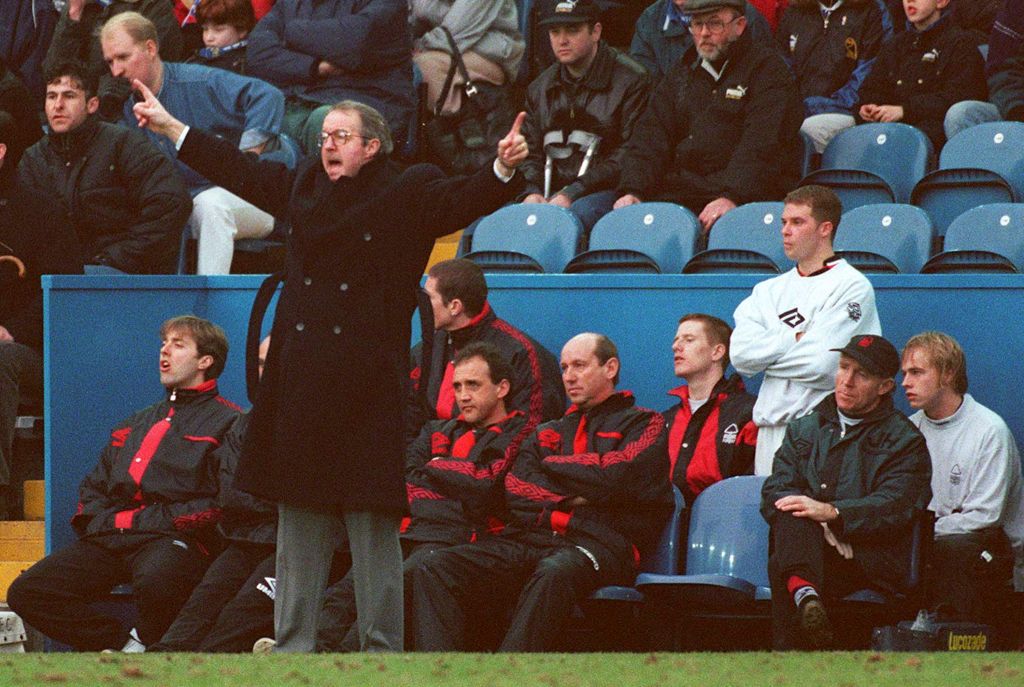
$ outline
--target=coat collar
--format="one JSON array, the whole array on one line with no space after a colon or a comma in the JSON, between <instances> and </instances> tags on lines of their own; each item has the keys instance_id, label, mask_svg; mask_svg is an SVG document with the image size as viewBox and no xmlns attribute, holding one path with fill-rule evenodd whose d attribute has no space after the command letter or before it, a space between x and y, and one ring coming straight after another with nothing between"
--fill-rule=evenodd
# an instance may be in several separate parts
<instances>
[{"instance_id":1,"label":"coat collar","mask_svg":"<svg viewBox=\"0 0 1024 687\"><path fill-rule=\"evenodd\" d=\"M584 413L580 409L576 404L571 404L565 413L565 416L576 414L584 415L591 417L612 412L634 406L635 404L635 397L631 391L622 391L614 393L597 406Z\"/></svg>"},{"instance_id":2,"label":"coat collar","mask_svg":"<svg viewBox=\"0 0 1024 687\"><path fill-rule=\"evenodd\" d=\"M595 57L588 70L581 79L577 82L580 87L592 91L601 91L610 88L615 62L615 55L612 49L601 39ZM553 79L549 85L548 90L563 87L567 84L573 83L574 80L564 65L558 65L558 79Z\"/></svg>"},{"instance_id":3,"label":"coat collar","mask_svg":"<svg viewBox=\"0 0 1024 687\"><path fill-rule=\"evenodd\" d=\"M893 402L892 393L882 398L878 406L862 419L858 427L870 425L886 418L896 411ZM831 393L814 408L819 414L823 421L838 425L840 421L834 393Z\"/></svg>"},{"instance_id":4,"label":"coat collar","mask_svg":"<svg viewBox=\"0 0 1024 687\"><path fill-rule=\"evenodd\" d=\"M715 399L719 402L724 401L728 396L745 391L745 387L739 375L734 374L728 377L723 376L714 386L709 397ZM680 399L680 403L684 405L689 402L689 389L688 385L682 385L669 391L668 395L676 397Z\"/></svg>"},{"instance_id":5,"label":"coat collar","mask_svg":"<svg viewBox=\"0 0 1024 687\"><path fill-rule=\"evenodd\" d=\"M454 330L449 333L452 343L459 348L470 342L479 338L479 332L484 329L488 328L497 318L488 302L486 300L483 309L464 327Z\"/></svg>"},{"instance_id":6,"label":"coat collar","mask_svg":"<svg viewBox=\"0 0 1024 687\"><path fill-rule=\"evenodd\" d=\"M100 128L100 123L95 116L89 116L79 127L64 134L51 133L48 137L48 145L63 161L70 161L84 155Z\"/></svg>"},{"instance_id":7,"label":"coat collar","mask_svg":"<svg viewBox=\"0 0 1024 687\"><path fill-rule=\"evenodd\" d=\"M173 405L178 406L193 403L211 398L217 397L219 392L216 379L211 379L205 381L197 386L183 389L172 389L166 390L166 400Z\"/></svg>"}]
</instances>

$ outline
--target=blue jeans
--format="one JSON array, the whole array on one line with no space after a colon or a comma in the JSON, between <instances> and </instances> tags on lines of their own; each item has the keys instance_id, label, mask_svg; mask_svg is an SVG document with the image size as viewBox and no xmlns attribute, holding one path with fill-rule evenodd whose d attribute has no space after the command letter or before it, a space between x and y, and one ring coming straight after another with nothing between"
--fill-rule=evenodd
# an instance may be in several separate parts
<instances>
[{"instance_id":1,"label":"blue jeans","mask_svg":"<svg viewBox=\"0 0 1024 687\"><path fill-rule=\"evenodd\" d=\"M1001 120L1001 116L997 108L994 104L987 102L970 100L956 103L948 109L944 119L944 128L947 140L951 139L957 134L966 129L979 124Z\"/></svg>"}]
</instances>

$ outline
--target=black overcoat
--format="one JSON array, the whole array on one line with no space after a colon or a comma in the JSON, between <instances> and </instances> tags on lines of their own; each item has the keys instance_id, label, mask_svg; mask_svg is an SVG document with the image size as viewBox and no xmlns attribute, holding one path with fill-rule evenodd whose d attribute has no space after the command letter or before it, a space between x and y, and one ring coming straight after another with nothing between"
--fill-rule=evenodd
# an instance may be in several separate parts
<instances>
[{"instance_id":1,"label":"black overcoat","mask_svg":"<svg viewBox=\"0 0 1024 687\"><path fill-rule=\"evenodd\" d=\"M191 129L180 150L179 158L211 180L290 224L285 281L276 309L268 360L257 390L236 479L238 486L256 495L292 505L330 509L404 512L407 504L403 471L403 401L406 391L411 322L418 286L435 238L458 229L509 201L520 189L519 175L506 185L488 168L470 177L447 178L437 166L417 165L404 171L387 159L370 161L356 177L330 182L319 159L306 159L294 170L241 153L227 142Z\"/></svg>"}]
</instances>

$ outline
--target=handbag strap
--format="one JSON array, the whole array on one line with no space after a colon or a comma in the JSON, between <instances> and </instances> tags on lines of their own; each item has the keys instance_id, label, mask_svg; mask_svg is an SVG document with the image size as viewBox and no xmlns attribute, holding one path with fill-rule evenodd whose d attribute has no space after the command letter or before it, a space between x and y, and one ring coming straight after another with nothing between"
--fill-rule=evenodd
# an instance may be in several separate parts
<instances>
[{"instance_id":1,"label":"handbag strap","mask_svg":"<svg viewBox=\"0 0 1024 687\"><path fill-rule=\"evenodd\" d=\"M467 97L473 97L478 91L471 80L460 51L452 34L447 27L440 26L448 41L451 49L452 61L438 99L434 107L435 116L440 113L453 85L454 77L457 70L464 82L464 92Z\"/></svg>"}]
</instances>

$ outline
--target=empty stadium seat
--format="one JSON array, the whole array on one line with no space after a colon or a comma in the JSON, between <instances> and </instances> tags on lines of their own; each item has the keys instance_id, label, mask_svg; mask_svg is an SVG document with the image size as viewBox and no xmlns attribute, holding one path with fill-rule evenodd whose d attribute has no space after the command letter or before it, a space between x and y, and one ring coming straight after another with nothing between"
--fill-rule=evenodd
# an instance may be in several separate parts
<instances>
[{"instance_id":1,"label":"empty stadium seat","mask_svg":"<svg viewBox=\"0 0 1024 687\"><path fill-rule=\"evenodd\" d=\"M889 202L908 203L915 185L928 171L934 156L932 145L927 136L915 127L900 123L867 123L843 130L831 140L822 155L821 168L805 176L799 185L818 184L832 188L841 198L845 211L863 205Z\"/></svg>"},{"instance_id":2,"label":"empty stadium seat","mask_svg":"<svg viewBox=\"0 0 1024 687\"><path fill-rule=\"evenodd\" d=\"M962 131L947 142L941 151L938 169L922 178L914 189L911 202L928 212L939 236L945 236L952 222L967 210L985 204L1019 202L1024 201L1024 122L992 122L971 127Z\"/></svg>"},{"instance_id":3,"label":"empty stadium seat","mask_svg":"<svg viewBox=\"0 0 1024 687\"><path fill-rule=\"evenodd\" d=\"M759 202L744 205L729 211L715 222L708 238L708 248L694 256L684 267L683 273L763 273L778 274L788 269L789 262L784 253L781 235L782 202Z\"/></svg>"},{"instance_id":4,"label":"empty stadium seat","mask_svg":"<svg viewBox=\"0 0 1024 687\"><path fill-rule=\"evenodd\" d=\"M947 232L945 240L945 250L928 261L922 269L923 273L980 272L1011 273L1024 272L1024 203L999 203L980 206L967 211L953 221Z\"/></svg>"},{"instance_id":5,"label":"empty stadium seat","mask_svg":"<svg viewBox=\"0 0 1024 687\"><path fill-rule=\"evenodd\" d=\"M575 254L583 233L582 226L576 216L567 210L555 206L540 204L513 204L500 209L480 221L472 237L471 251L463 256L479 264L485 272L561 272Z\"/></svg>"},{"instance_id":6,"label":"empty stadium seat","mask_svg":"<svg viewBox=\"0 0 1024 687\"><path fill-rule=\"evenodd\" d=\"M697 498L690 513L689 531L686 547L686 572L682 575L643 573L638 576L636 586L642 593L667 598L677 607L689 613L733 611L750 608L758 602L770 600L770 587L767 570L768 552L768 526L760 513L761 488L765 480L764 476L740 476L721 481L706 488Z\"/></svg>"},{"instance_id":7,"label":"empty stadium seat","mask_svg":"<svg viewBox=\"0 0 1024 687\"><path fill-rule=\"evenodd\" d=\"M638 204L613 211L600 219L591 232L589 250L577 256L566 266L565 271L570 273L591 272L670 273L678 274L693 255L700 230L698 218L687 209L671 203L653 202Z\"/></svg>"},{"instance_id":8,"label":"empty stadium seat","mask_svg":"<svg viewBox=\"0 0 1024 687\"><path fill-rule=\"evenodd\" d=\"M858 207L843 214L834 244L836 253L861 271L871 273L918 273L929 258L934 232L930 218L922 209L913 206L897 204L876 204Z\"/></svg>"}]
</instances>

